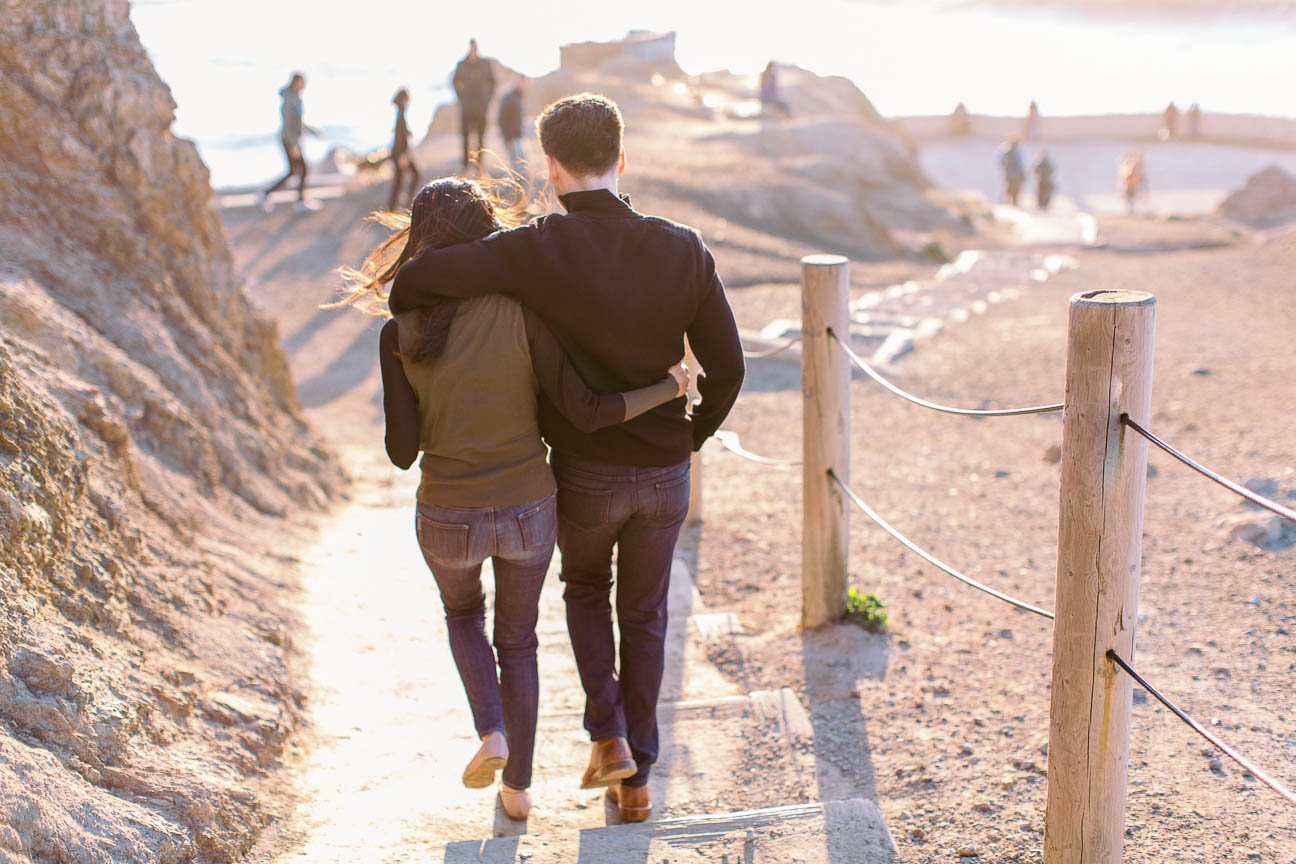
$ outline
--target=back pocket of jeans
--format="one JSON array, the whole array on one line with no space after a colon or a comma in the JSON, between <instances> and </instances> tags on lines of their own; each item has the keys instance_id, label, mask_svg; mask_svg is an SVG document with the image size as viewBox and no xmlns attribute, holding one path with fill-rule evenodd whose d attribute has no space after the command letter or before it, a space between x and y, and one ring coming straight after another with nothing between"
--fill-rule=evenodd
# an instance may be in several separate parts
<instances>
[{"instance_id":1,"label":"back pocket of jeans","mask_svg":"<svg viewBox=\"0 0 1296 864\"><path fill-rule=\"evenodd\" d=\"M556 536L556 508L554 498L550 496L536 506L518 515L518 522L522 537L524 548L530 551L542 549L553 544Z\"/></svg>"},{"instance_id":2,"label":"back pocket of jeans","mask_svg":"<svg viewBox=\"0 0 1296 864\"><path fill-rule=\"evenodd\" d=\"M447 560L461 560L467 558L469 531L469 526L462 524L440 523L420 514L417 521L419 542L424 552L434 557Z\"/></svg>"},{"instance_id":3,"label":"back pocket of jeans","mask_svg":"<svg viewBox=\"0 0 1296 864\"><path fill-rule=\"evenodd\" d=\"M560 518L582 529L594 529L604 526L609 522L612 493L611 489L597 490L565 485L560 480L558 492L558 513Z\"/></svg>"},{"instance_id":4,"label":"back pocket of jeans","mask_svg":"<svg viewBox=\"0 0 1296 864\"><path fill-rule=\"evenodd\" d=\"M669 523L682 520L687 513L689 502L689 474L685 473L682 477L655 484L657 499L657 517L660 522Z\"/></svg>"}]
</instances>

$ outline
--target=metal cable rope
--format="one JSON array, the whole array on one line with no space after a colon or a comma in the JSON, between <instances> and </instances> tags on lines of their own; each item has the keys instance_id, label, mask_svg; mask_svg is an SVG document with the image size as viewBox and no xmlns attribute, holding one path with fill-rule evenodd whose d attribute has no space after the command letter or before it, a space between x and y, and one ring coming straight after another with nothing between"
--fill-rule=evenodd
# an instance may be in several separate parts
<instances>
[{"instance_id":1,"label":"metal cable rope","mask_svg":"<svg viewBox=\"0 0 1296 864\"><path fill-rule=\"evenodd\" d=\"M712 436L723 446L740 457L759 464L782 467L796 466L802 464L801 460L788 460L766 457L752 452L743 447L737 433L724 429L715 431Z\"/></svg>"},{"instance_id":2,"label":"metal cable rope","mask_svg":"<svg viewBox=\"0 0 1296 864\"><path fill-rule=\"evenodd\" d=\"M1051 620L1055 617L1054 613L1017 599L966 576L933 556L891 526L839 478L832 469L828 469L827 474L865 515L892 537L907 548L950 576L974 588L1020 609L1031 612Z\"/></svg>"},{"instance_id":3,"label":"metal cable rope","mask_svg":"<svg viewBox=\"0 0 1296 864\"><path fill-rule=\"evenodd\" d=\"M988 417L997 416L1016 416L1048 413L1060 411L1065 407L1062 403L1024 407L1011 409L970 409L947 406L920 398L903 390L885 378L855 353L845 341L831 328L827 328L827 334L842 348L853 363L873 380L895 395L922 407L945 413L966 416Z\"/></svg>"},{"instance_id":4,"label":"metal cable rope","mask_svg":"<svg viewBox=\"0 0 1296 864\"><path fill-rule=\"evenodd\" d=\"M745 359L762 359L774 356L792 347L801 341L802 337L799 334L790 338L782 344L763 351L753 351L743 350L743 355Z\"/></svg>"},{"instance_id":5,"label":"metal cable rope","mask_svg":"<svg viewBox=\"0 0 1296 864\"><path fill-rule=\"evenodd\" d=\"M1209 479L1261 507L1291 521L1296 523L1296 510L1285 507L1226 478L1207 468L1179 451L1130 418L1126 413L1121 416L1122 423L1170 455Z\"/></svg>"},{"instance_id":6,"label":"metal cable rope","mask_svg":"<svg viewBox=\"0 0 1296 864\"><path fill-rule=\"evenodd\" d=\"M1244 769L1284 798L1290 803L1296 805L1296 794L1279 781L1257 767L1243 756L1206 729L1155 688L1130 665L1113 650L1108 649L1106 656L1119 666L1150 694L1163 704L1181 720L1205 739Z\"/></svg>"}]
</instances>

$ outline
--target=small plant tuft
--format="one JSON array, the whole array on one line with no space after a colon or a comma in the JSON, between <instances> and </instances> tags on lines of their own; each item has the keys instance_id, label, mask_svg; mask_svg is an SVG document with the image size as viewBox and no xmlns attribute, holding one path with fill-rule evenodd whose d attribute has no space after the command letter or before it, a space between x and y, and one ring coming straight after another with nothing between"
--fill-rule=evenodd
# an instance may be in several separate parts
<instances>
[{"instance_id":1,"label":"small plant tuft","mask_svg":"<svg viewBox=\"0 0 1296 864\"><path fill-rule=\"evenodd\" d=\"M887 619L886 607L875 594L863 594L853 587L848 590L846 620L857 624L870 632L877 633L882 633L886 631Z\"/></svg>"}]
</instances>

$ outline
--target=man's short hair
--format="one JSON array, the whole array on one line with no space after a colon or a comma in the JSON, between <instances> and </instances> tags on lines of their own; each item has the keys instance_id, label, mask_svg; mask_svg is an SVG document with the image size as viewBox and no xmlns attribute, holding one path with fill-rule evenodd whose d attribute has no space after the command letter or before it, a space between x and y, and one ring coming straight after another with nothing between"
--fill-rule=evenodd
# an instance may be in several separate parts
<instances>
[{"instance_id":1,"label":"man's short hair","mask_svg":"<svg viewBox=\"0 0 1296 864\"><path fill-rule=\"evenodd\" d=\"M560 99L547 106L537 119L536 124L542 149L546 155L553 158L572 175L584 177L602 175L617 165L621 152L624 123L617 104L603 95L581 93Z\"/></svg>"}]
</instances>

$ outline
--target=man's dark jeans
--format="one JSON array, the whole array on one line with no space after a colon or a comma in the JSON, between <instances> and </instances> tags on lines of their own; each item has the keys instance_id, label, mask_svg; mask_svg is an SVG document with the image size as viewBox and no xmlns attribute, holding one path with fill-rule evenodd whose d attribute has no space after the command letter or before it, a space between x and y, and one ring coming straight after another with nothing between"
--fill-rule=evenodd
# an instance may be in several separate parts
<instances>
[{"instance_id":1,"label":"man's dark jeans","mask_svg":"<svg viewBox=\"0 0 1296 864\"><path fill-rule=\"evenodd\" d=\"M666 467L641 467L601 463L554 451L551 461L558 487L558 544L561 551L568 628L586 699L585 726L593 741L626 736L639 771L623 783L629 787L645 785L659 749L656 709L663 673L669 579L674 548L689 504L689 461ZM611 615L612 551L617 546L616 612L620 636L619 676Z\"/></svg>"},{"instance_id":2,"label":"man's dark jeans","mask_svg":"<svg viewBox=\"0 0 1296 864\"><path fill-rule=\"evenodd\" d=\"M417 529L420 546L439 589L444 604L452 653L465 689L479 736L502 731L509 745L509 755L502 780L516 790L530 787L538 705L537 636L538 602L555 543L555 506L553 494L543 499L513 506L463 509L417 505ZM485 632L485 600L481 579L481 566L486 557L492 557L495 579L494 652Z\"/></svg>"}]
</instances>

